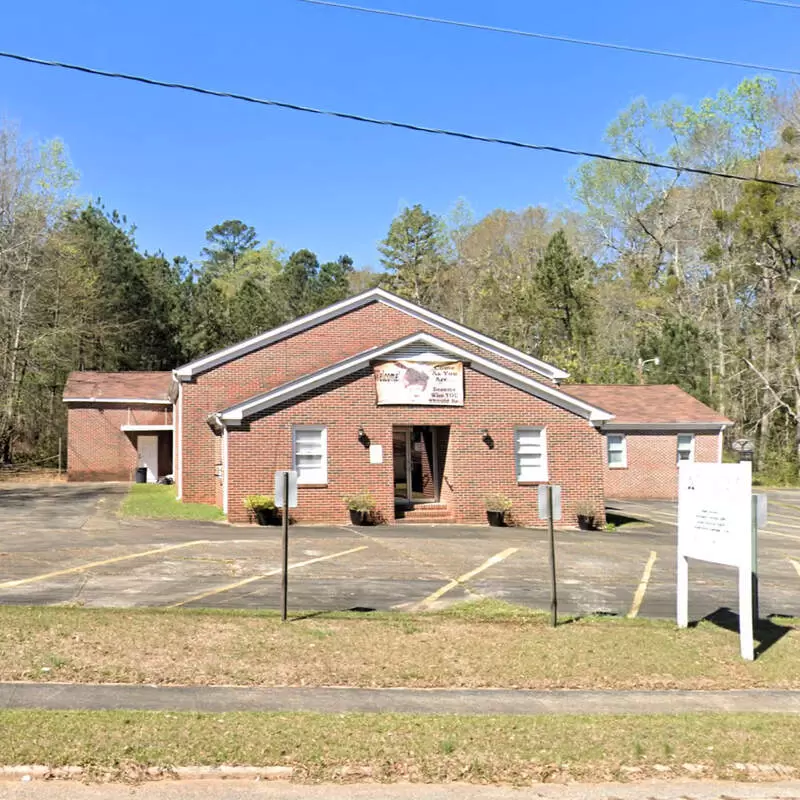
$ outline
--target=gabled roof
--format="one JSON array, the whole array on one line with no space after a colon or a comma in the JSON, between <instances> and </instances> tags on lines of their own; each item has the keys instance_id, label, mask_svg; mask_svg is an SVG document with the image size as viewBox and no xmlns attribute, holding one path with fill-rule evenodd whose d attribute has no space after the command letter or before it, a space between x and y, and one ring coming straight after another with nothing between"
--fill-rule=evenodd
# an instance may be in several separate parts
<instances>
[{"instance_id":1,"label":"gabled roof","mask_svg":"<svg viewBox=\"0 0 800 800\"><path fill-rule=\"evenodd\" d=\"M593 422L601 422L611 419L612 415L581 400L566 394L557 389L426 333L419 332L386 345L371 348L335 364L234 405L214 415L221 423L235 425L264 410L297 397L360 370L374 361L388 358L393 353L413 345L423 345L468 363L475 370L571 412Z\"/></svg>"},{"instance_id":2,"label":"gabled roof","mask_svg":"<svg viewBox=\"0 0 800 800\"><path fill-rule=\"evenodd\" d=\"M405 299L379 288L375 288L312 313L279 327L179 367L172 373L179 379L187 380L196 375L263 347L374 302L379 302L439 328L496 356L505 358L520 366L534 371L553 382L568 378L568 373L516 349L428 310Z\"/></svg>"},{"instance_id":3,"label":"gabled roof","mask_svg":"<svg viewBox=\"0 0 800 800\"><path fill-rule=\"evenodd\" d=\"M169 391L173 378L171 372L156 372L140 371L118 372L76 371L69 374L64 390L63 399L64 403L77 402L102 402L113 403L136 402L170 404Z\"/></svg>"},{"instance_id":4,"label":"gabled roof","mask_svg":"<svg viewBox=\"0 0 800 800\"><path fill-rule=\"evenodd\" d=\"M733 422L693 397L676 385L586 385L576 384L561 386L563 392L611 412L614 416L614 420L604 425L605 429L640 427L646 429L717 429L733 424Z\"/></svg>"}]
</instances>

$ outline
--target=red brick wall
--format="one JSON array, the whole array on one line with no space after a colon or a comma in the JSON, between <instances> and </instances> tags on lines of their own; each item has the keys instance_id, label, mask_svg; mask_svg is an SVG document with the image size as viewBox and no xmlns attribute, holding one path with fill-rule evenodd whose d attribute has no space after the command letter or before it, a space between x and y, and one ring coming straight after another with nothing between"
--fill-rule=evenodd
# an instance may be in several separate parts
<instances>
[{"instance_id":1,"label":"red brick wall","mask_svg":"<svg viewBox=\"0 0 800 800\"><path fill-rule=\"evenodd\" d=\"M68 411L67 461L67 478L71 481L133 480L137 461L135 439L120 430L122 424L170 424L172 420L171 410L166 406L161 407L148 404L133 406L91 404L77 405L69 404Z\"/></svg>"},{"instance_id":2,"label":"red brick wall","mask_svg":"<svg viewBox=\"0 0 800 800\"><path fill-rule=\"evenodd\" d=\"M609 468L607 462L607 449L604 454L605 468L605 491L607 497L625 499L676 499L678 490L677 445L677 433L632 432L626 434L627 450L627 468ZM694 456L696 462L717 462L719 457L719 432L696 432Z\"/></svg>"},{"instance_id":3,"label":"red brick wall","mask_svg":"<svg viewBox=\"0 0 800 800\"><path fill-rule=\"evenodd\" d=\"M256 395L373 347L422 331L486 357L544 382L542 376L494 356L407 314L380 303L375 302L213 369L196 377L193 382L182 384L183 400L183 449L182 496L186 501L214 504L217 492L214 473L215 437L206 421L209 415Z\"/></svg>"},{"instance_id":4,"label":"red brick wall","mask_svg":"<svg viewBox=\"0 0 800 800\"><path fill-rule=\"evenodd\" d=\"M586 499L594 505L598 519L603 520L603 437L588 421L470 369L465 369L465 405L461 407L379 407L375 405L374 380L371 369L366 369L309 394L295 402L282 405L251 419L246 429L229 431L229 520L237 522L248 521L242 501L249 494L273 494L274 470L292 468L292 425L327 424L328 460L328 484L323 487L299 487L299 506L292 514L298 521L344 522L349 518L341 496L368 488L378 503L378 512L391 522L393 515L392 425L450 425L450 434L444 466L443 495L459 522L486 522L484 496L497 491L513 499L513 517L518 524L541 525L537 517L537 485L517 485L513 430L520 425L546 426L550 482L563 485L564 525L576 524L575 503ZM369 464L369 451L358 442L358 429L362 424L372 444L383 445L383 465ZM487 428L496 445L491 450L481 439L480 428Z\"/></svg>"}]
</instances>

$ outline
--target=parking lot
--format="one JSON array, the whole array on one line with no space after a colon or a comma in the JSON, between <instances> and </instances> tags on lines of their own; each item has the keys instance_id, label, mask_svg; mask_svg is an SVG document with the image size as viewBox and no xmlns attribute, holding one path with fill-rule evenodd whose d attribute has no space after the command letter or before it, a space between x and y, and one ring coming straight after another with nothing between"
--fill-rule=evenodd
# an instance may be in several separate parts
<instances>
[{"instance_id":1,"label":"parking lot","mask_svg":"<svg viewBox=\"0 0 800 800\"><path fill-rule=\"evenodd\" d=\"M197 608L278 609L280 601L280 529L178 521L120 520L115 513L128 487L118 484L0 487L0 604L61 604L112 607L147 606ZM355 528L349 526L291 527L289 601L294 611L363 609L396 610L435 609L469 599L489 597L544 610L550 604L546 532L532 529L433 525ZM612 532L558 531L557 562L560 613L602 613L651 617L675 617L675 506L666 502L610 502L609 511L619 519L637 519ZM770 516L759 542L761 615L800 616L800 491L770 491ZM737 605L734 569L693 562L690 572L690 613L694 619Z\"/></svg>"}]
</instances>

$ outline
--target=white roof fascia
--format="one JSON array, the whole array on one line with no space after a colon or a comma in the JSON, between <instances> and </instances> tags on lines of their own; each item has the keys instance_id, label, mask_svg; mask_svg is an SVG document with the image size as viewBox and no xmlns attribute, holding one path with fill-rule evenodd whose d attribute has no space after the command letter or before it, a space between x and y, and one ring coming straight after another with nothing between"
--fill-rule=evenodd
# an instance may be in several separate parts
<instances>
[{"instance_id":1,"label":"white roof fascia","mask_svg":"<svg viewBox=\"0 0 800 800\"><path fill-rule=\"evenodd\" d=\"M380 289L374 289L375 293L380 293L380 299L388 305L419 319L433 324L500 357L504 358L553 380L563 380L569 377L569 373L529 355L519 350L457 323L404 299Z\"/></svg>"},{"instance_id":2,"label":"white roof fascia","mask_svg":"<svg viewBox=\"0 0 800 800\"><path fill-rule=\"evenodd\" d=\"M174 430L174 426L171 424L155 424L151 425L143 424L125 424L120 426L120 430L126 432L164 431L170 431Z\"/></svg>"},{"instance_id":3,"label":"white roof fascia","mask_svg":"<svg viewBox=\"0 0 800 800\"><path fill-rule=\"evenodd\" d=\"M731 426L732 422L678 422L650 423L618 422L612 421L602 424L603 431L656 431L679 432L710 431L717 432Z\"/></svg>"},{"instance_id":4,"label":"white roof fascia","mask_svg":"<svg viewBox=\"0 0 800 800\"><path fill-rule=\"evenodd\" d=\"M385 346L371 349L343 361L329 368L297 380L220 412L219 417L223 423L240 424L245 418L277 404L294 398L362 368L366 364L378 360L396 350L418 342L437 347L469 363L472 368L521 390L557 405L594 422L612 419L613 415L541 383L428 334L416 334Z\"/></svg>"},{"instance_id":5,"label":"white roof fascia","mask_svg":"<svg viewBox=\"0 0 800 800\"><path fill-rule=\"evenodd\" d=\"M272 330L177 368L172 372L176 379L185 381L197 374L297 333L337 317L375 301L380 301L417 319L434 325L462 339L555 381L567 378L568 373L504 344L432 312L382 289L375 288L312 313Z\"/></svg>"},{"instance_id":6,"label":"white roof fascia","mask_svg":"<svg viewBox=\"0 0 800 800\"><path fill-rule=\"evenodd\" d=\"M149 398L116 398L94 397L71 397L67 398L63 398L62 402L67 403L102 403L125 404L137 404L172 405L171 401L167 399L161 400Z\"/></svg>"}]
</instances>

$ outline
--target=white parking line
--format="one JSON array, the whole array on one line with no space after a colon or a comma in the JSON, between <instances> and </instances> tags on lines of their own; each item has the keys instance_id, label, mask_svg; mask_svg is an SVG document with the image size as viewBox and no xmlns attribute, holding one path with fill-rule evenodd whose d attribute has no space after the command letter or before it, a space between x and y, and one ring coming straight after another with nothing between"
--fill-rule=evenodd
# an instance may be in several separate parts
<instances>
[{"instance_id":1,"label":"white parking line","mask_svg":"<svg viewBox=\"0 0 800 800\"><path fill-rule=\"evenodd\" d=\"M449 582L424 599L414 607L416 611L425 608L440 598L445 594L490 567L504 560L514 553L517 552L518 548L509 548L491 557L478 567L468 572Z\"/></svg>"},{"instance_id":2,"label":"white parking line","mask_svg":"<svg viewBox=\"0 0 800 800\"><path fill-rule=\"evenodd\" d=\"M799 577L800 575L800 562L794 559L791 558L787 559L791 562L798 574Z\"/></svg>"},{"instance_id":3,"label":"white parking line","mask_svg":"<svg viewBox=\"0 0 800 800\"><path fill-rule=\"evenodd\" d=\"M56 571L22 579L7 581L0 584L0 589L15 587L52 578L84 571L94 568L129 560L162 553L174 550L208 543L208 540L197 540L190 542L167 546L137 553L89 563L74 567Z\"/></svg>"},{"instance_id":4,"label":"white parking line","mask_svg":"<svg viewBox=\"0 0 800 800\"><path fill-rule=\"evenodd\" d=\"M657 559L657 555L656 551L651 551L649 558L645 566L641 580L634 595L632 605L627 617L634 618L638 615L647 590L653 567Z\"/></svg>"},{"instance_id":5,"label":"white parking line","mask_svg":"<svg viewBox=\"0 0 800 800\"><path fill-rule=\"evenodd\" d=\"M280 574L283 569L277 568L266 573L251 577L202 593L193 596L177 603L171 604L166 608L175 608L235 589L249 584L262 579ZM310 559L305 561L293 563L288 566L289 570L340 557L367 549L367 546L361 546L352 549Z\"/></svg>"}]
</instances>

